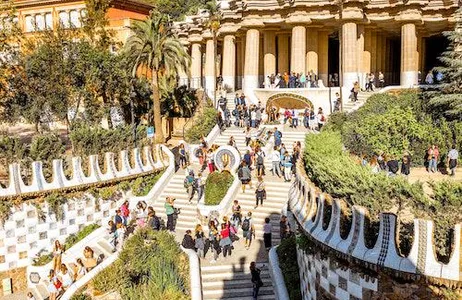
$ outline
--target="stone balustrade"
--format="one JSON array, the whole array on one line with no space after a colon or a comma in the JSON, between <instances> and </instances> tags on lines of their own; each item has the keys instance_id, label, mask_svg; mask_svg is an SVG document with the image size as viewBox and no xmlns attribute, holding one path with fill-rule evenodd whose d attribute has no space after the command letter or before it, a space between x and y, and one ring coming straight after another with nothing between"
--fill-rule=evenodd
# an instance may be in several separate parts
<instances>
[{"instance_id":1,"label":"stone balustrade","mask_svg":"<svg viewBox=\"0 0 462 300\"><path fill-rule=\"evenodd\" d=\"M297 164L296 179L289 193L289 207L303 230L310 238L326 250L331 250L344 259L355 262L363 266L374 270L383 269L393 270L396 276L416 279L423 275L437 283L451 286L460 282L461 236L460 223L454 227L453 249L449 263L445 264L437 260L435 254L435 246L433 242L433 232L434 224L431 220L414 219L414 236L409 256L403 256L398 252L397 232L399 224L396 215L392 213L381 213L379 217L379 228L378 237L372 249L366 246L366 217L368 213L365 208L358 206L352 206L352 223L350 231L345 239L341 237L341 217L343 213L341 208L340 201L336 199L332 200L332 206L330 220L327 226L323 226L327 195L321 192L307 177L302 164Z\"/></svg>"},{"instance_id":2,"label":"stone balustrade","mask_svg":"<svg viewBox=\"0 0 462 300\"><path fill-rule=\"evenodd\" d=\"M74 187L119 179L143 174L163 167L163 160L159 146L153 153L150 147L147 146L143 148L143 156L138 148L132 149L132 163L130 159L128 151L124 150L120 152L119 157L120 168L117 168L114 153L105 153L104 157L105 173L100 168L98 155L90 155L88 158L89 171L87 176L83 170L81 157L73 157L71 167L73 176L69 179L65 174L63 160L59 159L53 160L51 182L47 181L43 172L43 163L39 161L32 162L31 169L32 176L30 184L26 184L21 174L21 165L18 163L13 163L9 165L9 181L5 188L0 186L0 198L11 196L15 197L20 195L61 189L65 189Z\"/></svg>"}]
</instances>

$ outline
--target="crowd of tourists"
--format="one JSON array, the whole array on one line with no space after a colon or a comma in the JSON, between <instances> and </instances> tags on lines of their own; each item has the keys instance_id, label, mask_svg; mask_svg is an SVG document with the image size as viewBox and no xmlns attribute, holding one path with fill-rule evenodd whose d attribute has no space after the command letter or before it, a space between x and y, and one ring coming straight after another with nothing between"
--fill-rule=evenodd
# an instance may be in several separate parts
<instances>
[{"instance_id":1,"label":"crowd of tourists","mask_svg":"<svg viewBox=\"0 0 462 300\"><path fill-rule=\"evenodd\" d=\"M411 167L411 154L406 150L401 157L391 154L381 153L377 155L373 155L369 161L366 155L362 155L361 160L361 164L364 166L370 166L372 173L386 172L390 176L395 176L399 174L406 176L410 175ZM455 176L455 172L457 167L459 154L454 144L446 155L446 161L442 161L441 158L439 149L437 145L431 145L427 150L425 154L425 164L427 172L431 173L435 173L439 171L446 174L446 165L449 169L449 176Z\"/></svg>"},{"instance_id":2,"label":"crowd of tourists","mask_svg":"<svg viewBox=\"0 0 462 300\"><path fill-rule=\"evenodd\" d=\"M306 74L302 72L300 73L292 72L288 72L273 74L266 76L263 86L265 88L306 88L310 87L314 88L318 87L318 77L316 73L312 70Z\"/></svg>"}]
</instances>

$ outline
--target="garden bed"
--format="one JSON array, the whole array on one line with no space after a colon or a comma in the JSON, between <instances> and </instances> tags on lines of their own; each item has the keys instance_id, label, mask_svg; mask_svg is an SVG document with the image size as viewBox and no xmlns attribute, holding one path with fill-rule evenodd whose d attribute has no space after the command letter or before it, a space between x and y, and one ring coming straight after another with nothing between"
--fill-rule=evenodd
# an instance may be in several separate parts
<instances>
[{"instance_id":1,"label":"garden bed","mask_svg":"<svg viewBox=\"0 0 462 300\"><path fill-rule=\"evenodd\" d=\"M220 172L216 171L208 175L205 186L205 193L204 195L205 205L218 205L226 195L234 180L233 175L227 171Z\"/></svg>"}]
</instances>

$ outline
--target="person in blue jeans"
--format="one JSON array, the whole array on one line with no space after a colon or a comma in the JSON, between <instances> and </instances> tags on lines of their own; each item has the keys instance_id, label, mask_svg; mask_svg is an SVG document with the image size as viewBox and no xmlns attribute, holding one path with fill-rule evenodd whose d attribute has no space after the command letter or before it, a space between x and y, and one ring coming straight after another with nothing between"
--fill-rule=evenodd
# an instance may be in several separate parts
<instances>
[{"instance_id":1,"label":"person in blue jeans","mask_svg":"<svg viewBox=\"0 0 462 300\"><path fill-rule=\"evenodd\" d=\"M306 129L308 129L309 128L310 116L311 109L307 106L304 111L303 118L303 124Z\"/></svg>"},{"instance_id":2,"label":"person in blue jeans","mask_svg":"<svg viewBox=\"0 0 462 300\"><path fill-rule=\"evenodd\" d=\"M436 145L432 145L428 150L427 152L429 164L428 169L429 172L433 172L433 173L437 171L437 165L439 154L439 150L437 146Z\"/></svg>"},{"instance_id":3,"label":"person in blue jeans","mask_svg":"<svg viewBox=\"0 0 462 300\"><path fill-rule=\"evenodd\" d=\"M275 130L274 133L274 145L278 147L281 145L282 141L282 134L277 128L276 126L274 129Z\"/></svg>"}]
</instances>

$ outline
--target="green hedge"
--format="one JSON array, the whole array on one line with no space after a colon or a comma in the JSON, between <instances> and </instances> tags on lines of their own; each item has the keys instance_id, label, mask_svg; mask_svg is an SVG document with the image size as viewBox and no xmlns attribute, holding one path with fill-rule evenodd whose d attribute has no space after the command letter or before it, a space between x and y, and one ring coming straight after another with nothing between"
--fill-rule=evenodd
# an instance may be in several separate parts
<instances>
[{"instance_id":1,"label":"green hedge","mask_svg":"<svg viewBox=\"0 0 462 300\"><path fill-rule=\"evenodd\" d=\"M306 172L313 183L324 191L336 198L345 200L349 205L359 205L367 208L370 212L370 217L373 222L377 221L379 213L389 211L393 208L398 208L398 215L411 211L416 217L430 219L435 222L435 241L439 258L446 262L451 247L448 236L454 226L462 221L462 184L457 182L440 182L432 184L434 193L430 198L425 194L421 183L409 183L406 178L401 176L389 177L384 173L372 174L371 168L360 166L348 152L343 150L340 133L332 131L325 131L317 135L307 135L304 156ZM402 229L402 234L406 235L406 229Z\"/></svg>"},{"instance_id":2,"label":"green hedge","mask_svg":"<svg viewBox=\"0 0 462 300\"><path fill-rule=\"evenodd\" d=\"M225 196L232 184L234 179L234 177L227 171L220 172L216 171L208 175L205 186L205 205L218 205L222 200Z\"/></svg>"},{"instance_id":3,"label":"green hedge","mask_svg":"<svg viewBox=\"0 0 462 300\"><path fill-rule=\"evenodd\" d=\"M91 224L84 227L80 231L75 234L72 234L67 237L64 244L64 249L69 249L87 236L100 227L98 224Z\"/></svg>"},{"instance_id":4,"label":"green hedge","mask_svg":"<svg viewBox=\"0 0 462 300\"><path fill-rule=\"evenodd\" d=\"M202 136L206 137L217 123L217 110L212 107L206 107L199 116L197 116L191 128L188 129L185 134L185 138L186 142L190 143L195 144L199 143Z\"/></svg>"},{"instance_id":5,"label":"green hedge","mask_svg":"<svg viewBox=\"0 0 462 300\"><path fill-rule=\"evenodd\" d=\"M297 300L302 299L300 284L299 268L297 259L296 244L297 244L295 235L290 237L282 240L276 250L277 252L280 267L283 275L287 290L289 294L289 299L293 300Z\"/></svg>"},{"instance_id":6,"label":"green hedge","mask_svg":"<svg viewBox=\"0 0 462 300\"><path fill-rule=\"evenodd\" d=\"M117 291L123 299L189 299L189 266L187 257L181 250L173 235L164 231L157 232L146 228L138 231L129 238L124 245L123 249L115 263L102 271L90 283L96 291L104 293Z\"/></svg>"}]
</instances>

